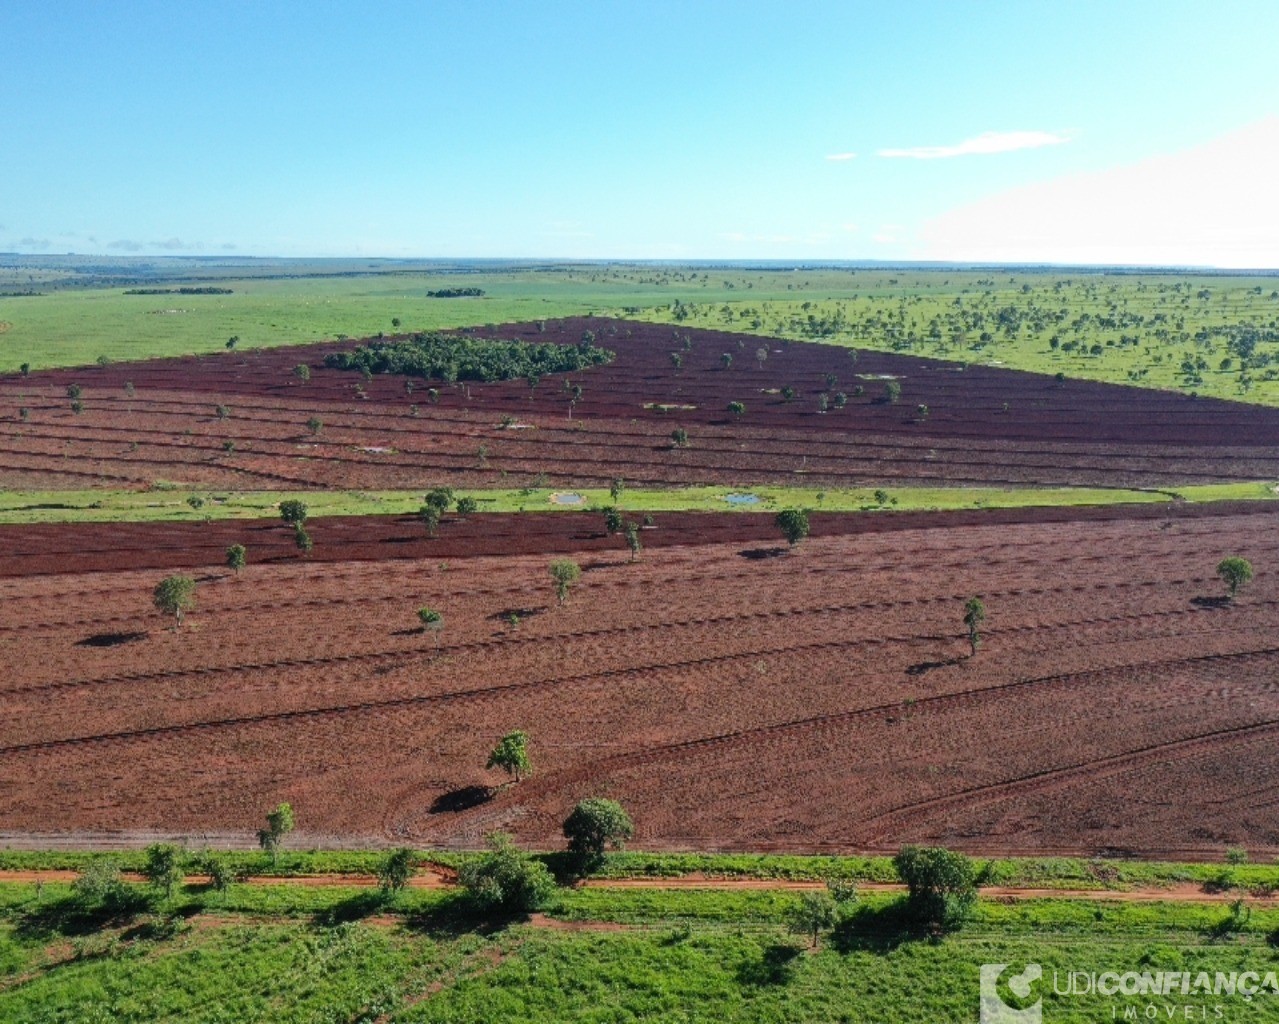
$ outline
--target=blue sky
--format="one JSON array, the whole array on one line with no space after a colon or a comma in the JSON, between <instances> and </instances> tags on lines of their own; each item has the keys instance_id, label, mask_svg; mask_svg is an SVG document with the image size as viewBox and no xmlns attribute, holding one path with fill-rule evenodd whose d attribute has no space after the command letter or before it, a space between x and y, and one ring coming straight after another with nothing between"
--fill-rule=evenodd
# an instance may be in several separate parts
<instances>
[{"instance_id":1,"label":"blue sky","mask_svg":"<svg viewBox=\"0 0 1279 1024\"><path fill-rule=\"evenodd\" d=\"M53 252L668 258L993 258L1279 266L1279 208L1270 179L1279 175L1279 3L1256 2L796 3L278 3L0 2L0 145L0 249Z\"/></svg>"}]
</instances>

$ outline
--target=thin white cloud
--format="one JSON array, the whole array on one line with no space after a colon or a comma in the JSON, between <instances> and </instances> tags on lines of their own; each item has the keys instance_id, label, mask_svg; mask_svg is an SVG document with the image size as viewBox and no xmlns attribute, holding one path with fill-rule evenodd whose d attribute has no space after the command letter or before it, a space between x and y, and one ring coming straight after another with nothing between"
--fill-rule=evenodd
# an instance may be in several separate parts
<instances>
[{"instance_id":1,"label":"thin white cloud","mask_svg":"<svg viewBox=\"0 0 1279 1024\"><path fill-rule=\"evenodd\" d=\"M1279 268L1279 191L1274 188L1275 167L1279 165L1279 117L1271 116L1198 146L1094 173L1072 175L1009 190L948 212L924 224L918 234L924 247L912 254L917 258L951 261L1163 265L1200 265L1239 268Z\"/></svg>"},{"instance_id":2,"label":"thin white cloud","mask_svg":"<svg viewBox=\"0 0 1279 1024\"><path fill-rule=\"evenodd\" d=\"M1008 131L1004 132L985 132L954 145L938 146L926 146L898 149L882 149L877 151L878 157L928 160L950 158L962 156L995 154L1062 144L1069 142L1069 137L1059 133L1039 131Z\"/></svg>"},{"instance_id":3,"label":"thin white cloud","mask_svg":"<svg viewBox=\"0 0 1279 1024\"><path fill-rule=\"evenodd\" d=\"M856 158L857 154L854 152L827 154L825 158L828 161L839 162L848 161Z\"/></svg>"}]
</instances>

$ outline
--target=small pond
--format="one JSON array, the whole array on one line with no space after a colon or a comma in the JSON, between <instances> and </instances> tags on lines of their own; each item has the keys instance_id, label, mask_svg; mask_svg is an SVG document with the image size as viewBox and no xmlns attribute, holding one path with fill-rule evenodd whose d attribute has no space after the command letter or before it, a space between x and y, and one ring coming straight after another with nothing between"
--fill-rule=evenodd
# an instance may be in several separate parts
<instances>
[{"instance_id":1,"label":"small pond","mask_svg":"<svg viewBox=\"0 0 1279 1024\"><path fill-rule=\"evenodd\" d=\"M729 494L724 496L724 500L731 505L750 505L759 503L762 499L758 496L753 494Z\"/></svg>"},{"instance_id":2,"label":"small pond","mask_svg":"<svg viewBox=\"0 0 1279 1024\"><path fill-rule=\"evenodd\" d=\"M568 493L554 493L549 496L550 502L554 504L572 506L584 504L586 499L580 494L570 492Z\"/></svg>"}]
</instances>

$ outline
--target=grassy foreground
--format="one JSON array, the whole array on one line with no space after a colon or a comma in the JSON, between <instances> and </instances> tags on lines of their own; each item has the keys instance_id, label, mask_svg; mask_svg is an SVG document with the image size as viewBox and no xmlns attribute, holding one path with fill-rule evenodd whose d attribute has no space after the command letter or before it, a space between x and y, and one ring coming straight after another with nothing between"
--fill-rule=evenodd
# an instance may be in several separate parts
<instances>
[{"instance_id":1,"label":"grassy foreground","mask_svg":"<svg viewBox=\"0 0 1279 1024\"><path fill-rule=\"evenodd\" d=\"M785 507L803 507L822 512L938 511L1043 506L1081 506L1184 501L1272 500L1278 497L1271 482L1179 486L1165 490L1074 488L891 487L885 491L889 501L882 502L873 488L841 489L792 488L764 486L625 490L621 504L624 513L699 511L773 512ZM306 502L311 517L346 515L400 515L416 513L422 505L422 491L336 491L290 492L199 490L167 482L149 491L91 490L57 491L0 491L0 524L135 521L191 521L276 517L280 501L293 498ZM577 511L613 504L606 489L553 490L521 489L457 491L477 500L480 512ZM188 503L192 497L201 500L198 509Z\"/></svg>"},{"instance_id":2,"label":"grassy foreground","mask_svg":"<svg viewBox=\"0 0 1279 1024\"><path fill-rule=\"evenodd\" d=\"M896 895L866 893L816 951L785 929L784 916L799 897L779 891L561 889L546 921L479 919L454 891L408 891L386 901L369 889L234 885L225 895L188 887L167 898L139 887L140 907L103 921L76 915L63 885L0 884L0 1020L48 1024L70 1022L504 1022L944 1022L977 1020L981 964L1043 965L1044 1022L1097 1022L1158 1006L1161 1019L1253 1021L1276 1020L1279 995L1104 996L1055 994L1051 978L1069 972L1271 972L1279 969L1271 939L1279 923L1279 910L1168 903L1104 904L1073 900L981 901L964 930L937 940L904 929ZM1191 1006L1194 1016L1161 1017Z\"/></svg>"}]
</instances>

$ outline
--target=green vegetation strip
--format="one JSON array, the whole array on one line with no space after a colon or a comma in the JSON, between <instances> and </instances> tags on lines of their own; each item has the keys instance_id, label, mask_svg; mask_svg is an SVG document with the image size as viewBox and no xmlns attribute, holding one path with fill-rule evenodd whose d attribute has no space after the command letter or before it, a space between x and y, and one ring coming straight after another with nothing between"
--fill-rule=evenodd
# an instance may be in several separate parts
<instances>
[{"instance_id":1,"label":"green vegetation strip","mask_svg":"<svg viewBox=\"0 0 1279 1024\"><path fill-rule=\"evenodd\" d=\"M1249 482L1136 490L1080 488L946 488L836 489L760 487L701 487L653 490L627 488L621 502L622 512L733 511L744 513L773 512L786 507L803 507L822 512L938 511L1051 506L1079 506L1184 501L1272 500L1279 496L1272 482ZM92 522L204 521L214 519L274 518L281 500L299 499L307 504L310 517L349 515L399 515L416 513L422 505L423 491L339 491L283 492L206 490L167 482L147 491L89 490L63 491L0 491L0 524ZM467 490L457 494L474 498L480 512L581 511L613 504L607 489L554 489Z\"/></svg>"},{"instance_id":2,"label":"green vegetation strip","mask_svg":"<svg viewBox=\"0 0 1279 1024\"><path fill-rule=\"evenodd\" d=\"M816 950L784 927L785 916L800 897L776 892L560 890L552 917L583 929L562 931L517 919L487 922L470 915L457 894L412 891L385 900L370 891L234 886L225 893L180 888L168 899L153 891L136 913L96 921L66 913L66 886L1 885L0 890L0 1019L29 1022L313 1022L640 1022L936 1022L977 1020L980 965L1041 963L1046 980L1037 987L1045 1021L1095 1024L1099 1020L1146 1019L1145 1007L1158 1004L1157 1019L1255 1021L1276 1019L1274 994L1210 996L1070 995L1054 992L1053 972L1259 972L1276 971L1273 939L1279 910L1179 904L1092 904L1067 901L979 902L963 930L937 939L907 933L898 926L897 896L864 894ZM1204 1016L1182 1014L1184 1005L1208 1008Z\"/></svg>"}]
</instances>

